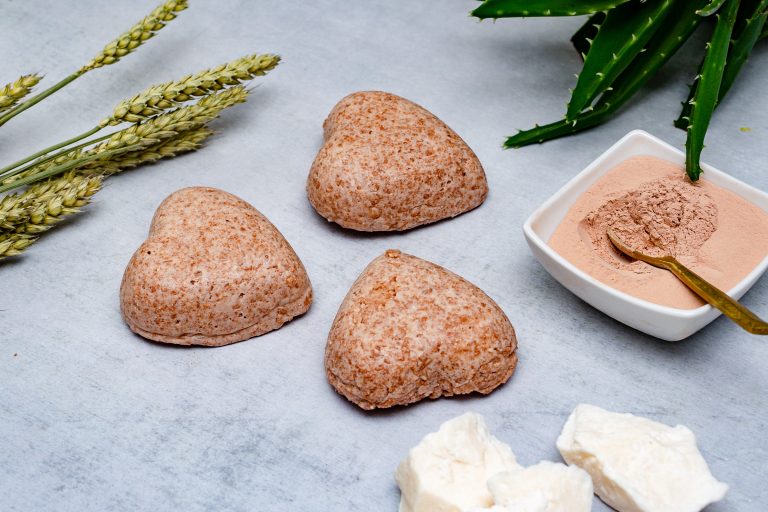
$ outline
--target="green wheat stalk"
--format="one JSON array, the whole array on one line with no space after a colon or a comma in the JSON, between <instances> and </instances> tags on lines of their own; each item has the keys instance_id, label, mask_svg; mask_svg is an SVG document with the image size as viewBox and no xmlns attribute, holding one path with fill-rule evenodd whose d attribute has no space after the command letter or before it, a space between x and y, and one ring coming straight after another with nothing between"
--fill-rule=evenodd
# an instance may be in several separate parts
<instances>
[{"instance_id":1,"label":"green wheat stalk","mask_svg":"<svg viewBox=\"0 0 768 512\"><path fill-rule=\"evenodd\" d=\"M107 160L124 153L140 151L185 132L197 130L220 115L223 110L232 106L246 101L249 92L241 85L203 97L195 104L182 107L151 118L142 123L135 124L125 129L114 133L108 138L87 151L74 151L68 156L63 156L63 162L56 165L43 164L33 172L14 180L7 180L0 188L0 193L81 167L95 161Z\"/></svg>"},{"instance_id":2,"label":"green wheat stalk","mask_svg":"<svg viewBox=\"0 0 768 512\"><path fill-rule=\"evenodd\" d=\"M103 119L93 128L83 133L37 152L0 169L0 180L5 181L11 176L27 172L30 168L69 153L73 147L55 154L54 151L70 146L91 136L108 126L114 126L125 122L138 123L169 109L178 107L185 102L239 85L243 82L265 74L275 68L280 62L280 56L269 54L251 54L213 68L207 69L179 80L152 86L131 98L123 100L114 108L112 113ZM96 141L91 141L78 147L86 146Z\"/></svg>"}]
</instances>

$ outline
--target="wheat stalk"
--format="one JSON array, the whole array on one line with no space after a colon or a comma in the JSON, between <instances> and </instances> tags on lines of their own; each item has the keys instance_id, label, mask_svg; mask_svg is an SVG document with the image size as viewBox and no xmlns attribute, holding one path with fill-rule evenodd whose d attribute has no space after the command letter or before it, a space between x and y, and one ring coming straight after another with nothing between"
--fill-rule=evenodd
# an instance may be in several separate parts
<instances>
[{"instance_id":1,"label":"wheat stalk","mask_svg":"<svg viewBox=\"0 0 768 512\"><path fill-rule=\"evenodd\" d=\"M146 41L152 37L170 21L176 17L176 13L188 8L188 0L168 0L156 8L146 17L126 32L110 43L96 56L84 66L47 89L27 100L0 114L0 127L17 115L30 108L57 91L61 89L87 72L94 69L117 62L123 57L133 51Z\"/></svg>"},{"instance_id":2,"label":"wheat stalk","mask_svg":"<svg viewBox=\"0 0 768 512\"><path fill-rule=\"evenodd\" d=\"M42 77L36 74L30 74L22 76L15 81L7 84L0 89L0 111L3 111L14 106L18 101L31 92L32 88L38 84Z\"/></svg>"},{"instance_id":3,"label":"wheat stalk","mask_svg":"<svg viewBox=\"0 0 768 512\"><path fill-rule=\"evenodd\" d=\"M81 167L90 162L107 160L123 153L142 150L183 133L201 128L207 123L218 117L221 111L236 104L246 101L249 92L241 85L203 97L195 104L182 107L151 118L142 123L136 124L112 134L107 140L80 154L76 151L63 156L65 162L58 165L41 164L23 172L25 176L21 178L11 179L7 176L0 188L0 193Z\"/></svg>"},{"instance_id":4,"label":"wheat stalk","mask_svg":"<svg viewBox=\"0 0 768 512\"><path fill-rule=\"evenodd\" d=\"M169 0L156 8L147 16L124 33L104 47L102 51L87 64L80 69L80 74L107 65L115 63L152 37L170 21L176 18L176 13L188 8L188 0Z\"/></svg>"},{"instance_id":5,"label":"wheat stalk","mask_svg":"<svg viewBox=\"0 0 768 512\"><path fill-rule=\"evenodd\" d=\"M32 167L67 153L69 150L53 152L87 138L109 125L117 125L124 122L139 123L168 109L178 107L183 103L200 96L205 96L229 87L241 85L241 81L249 80L265 74L279 64L280 56L270 54L252 54L222 65L186 77L180 80L153 86L132 98L121 101L110 116L104 119L95 127L81 134L35 153L0 169L0 181L6 183L10 181L9 176L24 174ZM85 147L91 143L83 143L75 148ZM103 141L106 137L102 137L92 142ZM43 157L35 162L38 157Z\"/></svg>"},{"instance_id":6,"label":"wheat stalk","mask_svg":"<svg viewBox=\"0 0 768 512\"><path fill-rule=\"evenodd\" d=\"M93 169L97 169L99 174L110 175L123 170L133 168L146 163L152 163L160 159L199 149L205 139L214 133L210 128L203 127L184 132L145 148L119 154L108 160L99 160L85 164L81 172L94 173ZM99 153L96 149L86 150L77 149L61 155L54 159L36 165L21 173L6 178L0 181L4 185L43 172L55 166L63 165ZM0 228L2 228L2 222L3 202L8 196L0 201Z\"/></svg>"},{"instance_id":7,"label":"wheat stalk","mask_svg":"<svg viewBox=\"0 0 768 512\"><path fill-rule=\"evenodd\" d=\"M83 150L78 148L59 155L54 158L36 163L16 174L11 175L0 180L0 184L5 185L41 172L51 168L51 167L68 163L83 157Z\"/></svg>"},{"instance_id":8,"label":"wheat stalk","mask_svg":"<svg viewBox=\"0 0 768 512\"><path fill-rule=\"evenodd\" d=\"M257 76L262 76L277 66L280 60L280 56L269 54L254 54L245 56L225 64L190 75L182 79L153 86L131 98L121 101L110 116L100 121L99 126L116 125L125 122L138 122L197 97L204 96L231 86L237 86L243 81L251 80Z\"/></svg>"}]
</instances>

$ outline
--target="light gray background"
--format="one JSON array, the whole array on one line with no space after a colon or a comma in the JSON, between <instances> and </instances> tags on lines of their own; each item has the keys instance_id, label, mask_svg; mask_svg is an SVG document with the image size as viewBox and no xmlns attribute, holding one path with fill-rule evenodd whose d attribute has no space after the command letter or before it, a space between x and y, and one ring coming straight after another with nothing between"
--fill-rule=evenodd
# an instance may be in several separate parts
<instances>
[{"instance_id":1,"label":"light gray background","mask_svg":"<svg viewBox=\"0 0 768 512\"><path fill-rule=\"evenodd\" d=\"M500 150L505 134L560 117L581 62L567 41L582 19L530 19L480 23L466 16L474 1L192 1L192 7L138 52L117 65L95 71L0 129L0 153L6 162L91 127L121 99L146 87L256 51L280 52L285 62L256 87L249 102L228 112L215 124L220 134L201 152L113 177L83 215L48 234L24 256L0 264L0 510L230 510L395 511L399 495L391 475L410 447L444 421L469 410L484 414L494 434L511 445L523 465L559 457L553 444L569 412L581 401L691 427L715 476L732 486L727 498L709 511L753 511L766 506L768 344L721 319L683 343L660 342L613 321L567 292L534 261L520 233L523 220L542 202L628 130L642 128L681 148L685 134L672 126L703 47L703 32L612 122L581 135L515 151ZM154 208L171 192L189 185L211 185L239 194L271 219L303 258L317 294L310 313L263 337L221 348L179 348L150 343L130 333L120 318L117 293L124 266L145 236ZM479 285L505 309L518 331L520 366L513 378L489 397L443 399L378 413L364 413L336 394L326 382L322 361L326 335L341 299L364 265L388 248L398 248L443 265ZM455 219L401 234L367 235L341 230L314 214L303 191L307 172L321 141L321 123L333 105L347 93L365 89L386 89L422 104L452 126L475 150L486 168L491 192L483 207ZM58 2L7 0L0 3L0 83L26 72L45 72L48 85L82 65L108 41L153 8L154 1ZM704 160L764 190L768 189L768 124L766 96L768 45L763 44L712 122ZM743 299L747 306L768 316L768 281L763 280ZM608 510L596 499L594 511Z\"/></svg>"}]
</instances>

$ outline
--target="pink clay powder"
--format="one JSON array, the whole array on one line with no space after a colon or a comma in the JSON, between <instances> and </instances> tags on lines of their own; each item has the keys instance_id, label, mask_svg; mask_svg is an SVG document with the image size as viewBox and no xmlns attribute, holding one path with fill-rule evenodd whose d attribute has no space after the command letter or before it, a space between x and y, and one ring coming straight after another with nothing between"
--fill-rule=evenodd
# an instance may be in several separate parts
<instances>
[{"instance_id":1,"label":"pink clay powder","mask_svg":"<svg viewBox=\"0 0 768 512\"><path fill-rule=\"evenodd\" d=\"M628 245L655 256L670 254L717 286L727 291L738 283L768 255L768 214L755 205L738 196L707 181L705 176L695 184L688 180L682 168L669 162L651 157L636 157L623 162L606 174L579 197L550 239L550 246L576 266L598 280L628 294L659 304L684 309L696 308L705 304L669 272L626 257L613 247L606 234L609 225Z\"/></svg>"}]
</instances>

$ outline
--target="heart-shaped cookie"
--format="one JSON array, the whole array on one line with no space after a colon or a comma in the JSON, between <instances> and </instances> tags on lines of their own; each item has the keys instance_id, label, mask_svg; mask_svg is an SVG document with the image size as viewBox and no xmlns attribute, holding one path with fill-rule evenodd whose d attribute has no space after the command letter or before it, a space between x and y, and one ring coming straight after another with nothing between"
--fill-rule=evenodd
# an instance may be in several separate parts
<instances>
[{"instance_id":1,"label":"heart-shaped cookie","mask_svg":"<svg viewBox=\"0 0 768 512\"><path fill-rule=\"evenodd\" d=\"M324 142L310 170L307 186L309 200L320 215L347 228L363 231L389 231L404 230L459 215L480 205L486 198L488 189L485 173L475 154L457 134L433 114L416 104L393 94L373 91L354 93L341 100L333 109L324 123Z\"/></svg>"},{"instance_id":2,"label":"heart-shaped cookie","mask_svg":"<svg viewBox=\"0 0 768 512\"><path fill-rule=\"evenodd\" d=\"M124 273L120 292L121 312L130 329L147 339L174 344L220 346L254 337L278 328L291 319L306 312L312 301L311 285L305 269L295 252L279 231L260 212L238 197L215 188L193 187L177 191L164 200L154 215L148 238L133 255Z\"/></svg>"},{"instance_id":3,"label":"heart-shaped cookie","mask_svg":"<svg viewBox=\"0 0 768 512\"><path fill-rule=\"evenodd\" d=\"M487 394L510 378L517 364L515 331L501 308L481 290L461 277L431 262L394 250L389 250L369 264L354 283L340 307L330 331L325 353L325 365L328 380L338 392L365 410L412 403L428 397L432 398L477 392Z\"/></svg>"}]
</instances>

